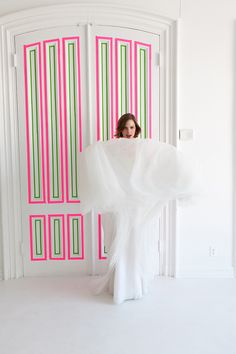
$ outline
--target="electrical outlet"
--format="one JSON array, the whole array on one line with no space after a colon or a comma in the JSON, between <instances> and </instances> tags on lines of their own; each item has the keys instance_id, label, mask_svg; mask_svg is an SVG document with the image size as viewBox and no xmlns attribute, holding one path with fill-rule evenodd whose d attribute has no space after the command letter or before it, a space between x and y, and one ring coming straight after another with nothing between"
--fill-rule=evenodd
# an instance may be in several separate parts
<instances>
[{"instance_id":1,"label":"electrical outlet","mask_svg":"<svg viewBox=\"0 0 236 354\"><path fill-rule=\"evenodd\" d=\"M215 257L217 255L217 251L215 247L211 246L209 248L209 256L211 257Z\"/></svg>"}]
</instances>

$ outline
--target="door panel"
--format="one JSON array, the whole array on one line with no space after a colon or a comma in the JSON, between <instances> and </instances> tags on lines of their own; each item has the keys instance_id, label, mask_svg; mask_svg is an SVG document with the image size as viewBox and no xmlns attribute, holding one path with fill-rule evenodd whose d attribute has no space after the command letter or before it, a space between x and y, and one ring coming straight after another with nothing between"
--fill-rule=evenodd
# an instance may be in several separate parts
<instances>
[{"instance_id":1,"label":"door panel","mask_svg":"<svg viewBox=\"0 0 236 354\"><path fill-rule=\"evenodd\" d=\"M102 26L93 26L91 36L92 41L91 46L93 60L91 64L92 70L93 106L94 107L93 114L96 118L96 123L93 127L93 133L94 141L99 140L106 140L114 138L115 131L118 119L123 114L129 112L134 113L142 129L141 138L154 138L159 139L159 89L160 85L159 81L159 69L156 58L159 53L159 36L135 30ZM110 243L109 236L112 232L112 228L111 215L101 215L99 214L94 216L94 231L97 242L96 246L95 265L96 273L104 272L107 267L107 255ZM157 257L157 270L158 268L158 261L159 257ZM159 233L158 226L156 232Z\"/></svg>"},{"instance_id":2,"label":"door panel","mask_svg":"<svg viewBox=\"0 0 236 354\"><path fill-rule=\"evenodd\" d=\"M40 31L25 34L16 38L16 50L18 62L17 69L17 83L19 127L22 211L24 275L30 275L60 273L87 273L91 256L89 240L86 234L90 234L89 225L89 216L85 218L80 212L78 176L78 155L89 142L87 133L86 106L82 100L82 96L86 97L87 87L85 70L86 64L85 33L84 28L72 27Z\"/></svg>"}]
</instances>

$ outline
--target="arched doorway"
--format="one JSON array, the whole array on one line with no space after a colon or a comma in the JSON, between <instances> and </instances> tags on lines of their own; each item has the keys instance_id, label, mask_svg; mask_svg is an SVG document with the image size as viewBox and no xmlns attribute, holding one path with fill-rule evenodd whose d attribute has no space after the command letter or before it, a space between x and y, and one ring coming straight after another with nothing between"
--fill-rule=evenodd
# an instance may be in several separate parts
<instances>
[{"instance_id":1,"label":"arched doorway","mask_svg":"<svg viewBox=\"0 0 236 354\"><path fill-rule=\"evenodd\" d=\"M27 275L65 273L77 273L84 274L98 272L103 269L106 259L106 246L102 236L100 215L91 215L85 218L79 211L79 187L76 182L77 154L87 145L95 140L112 138L117 118L126 111L133 111L142 125L144 137L150 137L175 144L174 106L169 109L173 101L173 76L174 58L170 56L170 50L174 43L172 35L175 27L173 22L160 20L154 23L154 18L143 19L141 13L133 17L125 9L125 16L121 19L118 14L111 9L109 18L101 12L77 5L68 10L67 19L63 18L63 7L55 7L58 17L43 14L40 22L40 14L35 10L31 11L31 19L23 25L19 19L15 21L15 29L3 29L14 39L13 43L6 41L3 50L7 47L13 48L14 71L9 74L14 84L8 85L9 101L13 103L9 111L19 138L12 142L12 150L19 153L14 155L13 166L19 174L18 186L20 193L10 195L10 199L16 200L13 225L6 224L6 228L13 228L12 240L8 240L4 233L4 254L7 249L11 256L10 263L4 256L4 268L5 278L13 278L18 275ZM160 239L159 243L160 259L159 274L174 275L174 228L175 220L174 205L170 206L163 213L160 223ZM7 134L12 137L13 130L8 126ZM18 114L13 119L13 109ZM89 13L90 21L85 23ZM4 66L9 67L9 63L5 62ZM10 91L15 92L11 97Z\"/></svg>"}]
</instances>

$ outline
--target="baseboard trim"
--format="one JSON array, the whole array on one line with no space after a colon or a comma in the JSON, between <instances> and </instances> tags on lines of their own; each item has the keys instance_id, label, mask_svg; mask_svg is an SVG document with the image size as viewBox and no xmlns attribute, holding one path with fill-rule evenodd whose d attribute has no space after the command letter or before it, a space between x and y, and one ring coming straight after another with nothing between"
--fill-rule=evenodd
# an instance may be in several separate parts
<instances>
[{"instance_id":1,"label":"baseboard trim","mask_svg":"<svg viewBox=\"0 0 236 354\"><path fill-rule=\"evenodd\" d=\"M175 277L178 278L234 278L235 276L235 272L234 267L229 267L231 268L221 269L200 269L202 270L197 269L193 269L181 270L177 271Z\"/></svg>"}]
</instances>

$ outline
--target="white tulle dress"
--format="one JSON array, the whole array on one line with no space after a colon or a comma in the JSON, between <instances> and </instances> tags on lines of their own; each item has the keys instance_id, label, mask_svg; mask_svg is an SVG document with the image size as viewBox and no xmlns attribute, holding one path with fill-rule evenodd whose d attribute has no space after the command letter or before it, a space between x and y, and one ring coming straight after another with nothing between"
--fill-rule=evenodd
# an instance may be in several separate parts
<instances>
[{"instance_id":1,"label":"white tulle dress","mask_svg":"<svg viewBox=\"0 0 236 354\"><path fill-rule=\"evenodd\" d=\"M170 200L189 197L192 193L193 177L194 172L188 160L174 146L149 139L126 139L122 138L101 142L101 141L87 147L80 156L79 165L79 175L80 195L82 212L85 214L93 209L99 213L109 215L111 230L108 258L108 269L106 274L93 281L93 291L97 294L108 290L113 296L114 303L119 304L129 299L139 299L147 292L152 279L154 278L157 253L157 221L164 205Z\"/></svg>"}]
</instances>

